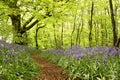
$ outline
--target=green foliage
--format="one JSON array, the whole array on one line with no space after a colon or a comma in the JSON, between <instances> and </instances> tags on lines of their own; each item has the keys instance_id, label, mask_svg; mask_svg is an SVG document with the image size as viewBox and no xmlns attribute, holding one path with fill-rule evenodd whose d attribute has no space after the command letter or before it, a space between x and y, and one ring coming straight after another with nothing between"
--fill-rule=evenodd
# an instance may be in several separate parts
<instances>
[{"instance_id":1,"label":"green foliage","mask_svg":"<svg viewBox=\"0 0 120 80\"><path fill-rule=\"evenodd\" d=\"M1 15L0 18L0 36L1 36L3 40L7 40L11 38L10 37L12 32L12 26L10 24L10 20L7 16L3 15Z\"/></svg>"},{"instance_id":2,"label":"green foliage","mask_svg":"<svg viewBox=\"0 0 120 80\"><path fill-rule=\"evenodd\" d=\"M109 1L107 0L100 0L102 1L94 0L95 1L85 0L69 0L67 3L67 0L22 0L3 0L5 1L0 1L0 35L6 39L8 34L11 38L12 36L9 34L14 33L14 29L12 32L12 22L9 17L11 17L8 15L16 15L20 14L21 15L20 20L21 24L21 28L23 28L24 23L26 23L29 19L30 18L34 16L34 19L25 27L27 27L33 22L36 20L39 20L38 26L41 26L41 24L46 24L46 27L38 31L38 38L39 48L45 49L48 48L54 48L56 47L55 42L54 30L55 30L57 42L60 44L57 44L61 47L62 46L64 48L69 45L71 45L71 37L73 43L82 46L88 46L89 44L89 26L90 18L92 1L94 4L93 20L92 25L93 23L92 33L92 46L96 45L103 45L106 43L110 45L112 45L113 34L112 30L112 26L110 18ZM118 31L117 32L118 36L120 34L119 29L120 29L119 24L120 20L119 15L119 1L115 0L113 2L113 4L114 10L117 28ZM18 39L14 39L17 40L27 41L32 40L29 42L29 45L31 45L35 46L35 42L34 35L35 37L36 24L35 27L32 27L31 30L26 31L30 34L26 35L30 37L31 38L28 40L22 38L26 38L25 37ZM62 38L61 40L61 32L62 24L64 24L63 27L64 28L63 33L63 40ZM77 33L78 35L78 43L76 43L77 39ZM72 32L75 25L75 29L73 33L73 35ZM55 24L55 29L53 27L53 24ZM80 27L79 33L78 31L78 27ZM63 42L63 45L61 45L62 40L64 41ZM82 28L83 26L83 30Z\"/></svg>"},{"instance_id":3,"label":"green foliage","mask_svg":"<svg viewBox=\"0 0 120 80\"><path fill-rule=\"evenodd\" d=\"M28 45L31 41L31 40L28 36L29 33L27 32L22 35L18 33L19 34L15 33L17 34L13 36L15 36L13 40L13 42L23 44L21 45ZM16 41L17 41L18 42L16 42Z\"/></svg>"}]
</instances>

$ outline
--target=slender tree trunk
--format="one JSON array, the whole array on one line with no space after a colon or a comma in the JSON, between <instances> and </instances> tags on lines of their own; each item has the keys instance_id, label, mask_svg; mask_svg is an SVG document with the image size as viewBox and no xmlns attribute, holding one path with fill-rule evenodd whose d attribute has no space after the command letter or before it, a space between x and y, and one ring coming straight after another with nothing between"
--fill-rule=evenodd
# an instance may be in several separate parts
<instances>
[{"instance_id":1,"label":"slender tree trunk","mask_svg":"<svg viewBox=\"0 0 120 80\"><path fill-rule=\"evenodd\" d=\"M61 45L63 48L63 37L64 33L63 35L64 29L64 23L62 21L62 25L61 34Z\"/></svg>"},{"instance_id":2,"label":"slender tree trunk","mask_svg":"<svg viewBox=\"0 0 120 80\"><path fill-rule=\"evenodd\" d=\"M118 47L119 47L120 41L120 36L117 41L115 46Z\"/></svg>"},{"instance_id":3,"label":"slender tree trunk","mask_svg":"<svg viewBox=\"0 0 120 80\"><path fill-rule=\"evenodd\" d=\"M79 45L81 42L81 36L83 29L84 24L83 21L83 16L81 16L82 23L81 24L81 29L79 35L80 33L79 38Z\"/></svg>"},{"instance_id":4,"label":"slender tree trunk","mask_svg":"<svg viewBox=\"0 0 120 80\"><path fill-rule=\"evenodd\" d=\"M98 41L97 36L98 38L97 34L98 33L97 30L96 26L97 28L97 24L96 22L94 28L95 26L95 39L96 45L98 45Z\"/></svg>"},{"instance_id":5,"label":"slender tree trunk","mask_svg":"<svg viewBox=\"0 0 120 80\"><path fill-rule=\"evenodd\" d=\"M54 39L56 47L57 48L58 48L56 35L55 24L56 23L53 23L54 33Z\"/></svg>"},{"instance_id":6,"label":"slender tree trunk","mask_svg":"<svg viewBox=\"0 0 120 80\"><path fill-rule=\"evenodd\" d=\"M37 27L35 35L35 39L36 49L38 49L38 24Z\"/></svg>"},{"instance_id":7,"label":"slender tree trunk","mask_svg":"<svg viewBox=\"0 0 120 80\"><path fill-rule=\"evenodd\" d=\"M108 33L106 23L107 25L106 20L105 18L104 22L105 26L105 35L106 45L108 42ZM106 16L107 14L106 11L107 12L105 8L105 14Z\"/></svg>"},{"instance_id":8,"label":"slender tree trunk","mask_svg":"<svg viewBox=\"0 0 120 80\"><path fill-rule=\"evenodd\" d=\"M103 25L104 27L103 22L101 18L101 25L100 23L101 27L101 44L103 47L104 44L104 40L105 42L104 37L104 29Z\"/></svg>"},{"instance_id":9,"label":"slender tree trunk","mask_svg":"<svg viewBox=\"0 0 120 80\"><path fill-rule=\"evenodd\" d=\"M76 45L78 45L79 38L80 34L80 22L79 22L77 30L76 42Z\"/></svg>"},{"instance_id":10,"label":"slender tree trunk","mask_svg":"<svg viewBox=\"0 0 120 80\"><path fill-rule=\"evenodd\" d=\"M93 24L92 23L93 21L92 20L93 16L94 4L92 1L91 12L91 17L89 23L90 28L89 37L89 46L91 46L92 42L92 28Z\"/></svg>"},{"instance_id":11,"label":"slender tree trunk","mask_svg":"<svg viewBox=\"0 0 120 80\"><path fill-rule=\"evenodd\" d=\"M113 31L113 46L115 46L117 39L116 26L116 24L114 16L113 7L112 0L109 0L110 9L111 13L111 20Z\"/></svg>"},{"instance_id":12,"label":"slender tree trunk","mask_svg":"<svg viewBox=\"0 0 120 80\"><path fill-rule=\"evenodd\" d=\"M76 18L76 14L74 18L74 23L71 35L71 48L73 44L73 39L72 38L75 31L76 23L75 24Z\"/></svg>"},{"instance_id":13,"label":"slender tree trunk","mask_svg":"<svg viewBox=\"0 0 120 80\"><path fill-rule=\"evenodd\" d=\"M37 26L35 35L35 39L36 49L40 48L39 47L38 42L38 33L39 29L45 27L45 25L38 27L38 24Z\"/></svg>"}]
</instances>

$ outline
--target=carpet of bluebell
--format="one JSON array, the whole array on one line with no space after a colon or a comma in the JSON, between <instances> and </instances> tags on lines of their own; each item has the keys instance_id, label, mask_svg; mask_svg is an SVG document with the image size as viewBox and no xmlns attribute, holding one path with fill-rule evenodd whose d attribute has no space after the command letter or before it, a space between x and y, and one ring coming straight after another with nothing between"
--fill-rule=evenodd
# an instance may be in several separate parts
<instances>
[{"instance_id":1,"label":"carpet of bluebell","mask_svg":"<svg viewBox=\"0 0 120 80\"><path fill-rule=\"evenodd\" d=\"M15 44L10 44L3 41L0 41L0 80L20 80L31 79L35 77L38 73L39 69L38 71L38 66L37 68L35 61L30 58L30 54L28 53L29 49L29 47L25 46L23 46Z\"/></svg>"},{"instance_id":2,"label":"carpet of bluebell","mask_svg":"<svg viewBox=\"0 0 120 80\"><path fill-rule=\"evenodd\" d=\"M45 57L50 60L51 60L60 66L62 66L67 72L69 77L73 80L77 78L84 80L119 80L120 78L120 49L115 47L108 47L107 45L102 47L97 45L93 47L87 47L73 46L69 48L65 49L55 49L43 51L45 53L40 55L44 57ZM48 54L45 54L46 53Z\"/></svg>"},{"instance_id":3,"label":"carpet of bluebell","mask_svg":"<svg viewBox=\"0 0 120 80\"><path fill-rule=\"evenodd\" d=\"M68 74L69 78L69 80L79 79L82 80L119 80L120 78L120 48L112 47L106 46L108 45L103 46L99 46L97 45L93 47L84 47L76 46L69 47L65 49L55 49L43 50L42 53L36 52L34 51L38 51L33 48L25 46L23 46L15 44L10 44L3 41L0 41L0 80L20 80L31 79L38 75L38 67L37 67L35 62L30 58L30 52L33 53L39 53L40 56L52 61L58 65L63 67L66 70L64 72Z\"/></svg>"}]
</instances>

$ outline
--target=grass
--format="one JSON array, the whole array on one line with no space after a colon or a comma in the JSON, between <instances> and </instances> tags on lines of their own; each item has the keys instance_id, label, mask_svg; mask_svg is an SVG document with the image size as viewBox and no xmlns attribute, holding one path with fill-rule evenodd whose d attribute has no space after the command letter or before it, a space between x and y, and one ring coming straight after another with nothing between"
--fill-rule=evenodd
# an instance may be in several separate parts
<instances>
[{"instance_id":1,"label":"grass","mask_svg":"<svg viewBox=\"0 0 120 80\"><path fill-rule=\"evenodd\" d=\"M35 61L33 60L28 52L24 52L20 53L16 51L9 51L11 50L1 48L0 51L1 51L0 56L0 80L28 80L33 78L37 76L39 71L39 70L38 66L37 66Z\"/></svg>"},{"instance_id":2,"label":"grass","mask_svg":"<svg viewBox=\"0 0 120 80\"><path fill-rule=\"evenodd\" d=\"M71 55L70 56L66 56L61 54L43 53L39 54L40 56L45 58L53 62L58 65L63 67L67 72L70 79L73 80L76 78L78 78L84 80L119 80L120 78L120 56L118 55L114 56L112 55L108 55L107 57L103 54L98 53L91 56L92 55L86 55L83 57L79 59L78 59Z\"/></svg>"},{"instance_id":3,"label":"grass","mask_svg":"<svg viewBox=\"0 0 120 80\"><path fill-rule=\"evenodd\" d=\"M70 80L74 80L76 78L83 80L119 80L120 78L120 55L115 53L113 54L108 53L112 51L111 49L108 49L107 54L107 55L104 53L100 53L95 51L91 56L91 54L87 54L83 56L78 57L80 58L73 56L77 54L66 55L62 53L57 53L57 54L42 52L38 50L33 49L29 49L26 51L22 51L24 52L20 53L14 50L10 50L1 48L0 51L0 80L28 80L33 78L37 76L39 72L39 69L36 63L30 56L34 53L38 53L40 57L46 58L47 59L58 65L63 67L65 69L64 73L67 73L69 77ZM79 54L80 56L79 52L77 55ZM76 51L75 49L74 51ZM106 53L106 50L105 51Z\"/></svg>"}]
</instances>

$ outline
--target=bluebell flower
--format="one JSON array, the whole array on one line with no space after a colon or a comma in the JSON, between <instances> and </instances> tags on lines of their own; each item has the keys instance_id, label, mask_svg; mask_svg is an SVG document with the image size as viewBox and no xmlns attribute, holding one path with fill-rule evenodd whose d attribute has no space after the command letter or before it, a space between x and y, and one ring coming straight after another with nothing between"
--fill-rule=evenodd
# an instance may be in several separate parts
<instances>
[{"instance_id":1,"label":"bluebell flower","mask_svg":"<svg viewBox=\"0 0 120 80\"><path fill-rule=\"evenodd\" d=\"M120 49L118 49L118 54L120 54Z\"/></svg>"},{"instance_id":2,"label":"bluebell flower","mask_svg":"<svg viewBox=\"0 0 120 80\"><path fill-rule=\"evenodd\" d=\"M100 48L100 52L102 55L105 51L103 47L101 50Z\"/></svg>"},{"instance_id":3,"label":"bluebell flower","mask_svg":"<svg viewBox=\"0 0 120 80\"><path fill-rule=\"evenodd\" d=\"M82 59L84 57L82 56L78 56L77 59Z\"/></svg>"},{"instance_id":4,"label":"bluebell flower","mask_svg":"<svg viewBox=\"0 0 120 80\"><path fill-rule=\"evenodd\" d=\"M109 55L114 55L118 52L117 51L115 47L111 47L110 49L109 47Z\"/></svg>"},{"instance_id":5,"label":"bluebell flower","mask_svg":"<svg viewBox=\"0 0 120 80\"><path fill-rule=\"evenodd\" d=\"M81 49L82 53L83 53L87 54L88 52L88 50L84 48L83 49L82 51Z\"/></svg>"}]
</instances>

